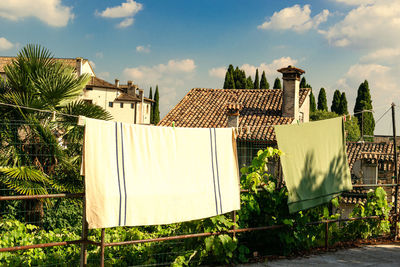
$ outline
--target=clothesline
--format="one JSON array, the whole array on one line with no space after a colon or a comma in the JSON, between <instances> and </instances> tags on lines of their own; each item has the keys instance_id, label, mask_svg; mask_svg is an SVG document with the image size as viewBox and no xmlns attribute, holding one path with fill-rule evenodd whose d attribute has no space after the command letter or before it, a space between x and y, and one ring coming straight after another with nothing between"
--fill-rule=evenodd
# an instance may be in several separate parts
<instances>
[{"instance_id":1,"label":"clothesline","mask_svg":"<svg viewBox=\"0 0 400 267\"><path fill-rule=\"evenodd\" d=\"M4 103L0 102L0 105L5 106L13 107L21 109L26 109L40 112L49 113L53 115L60 115L72 117L79 118L79 116L77 115L68 114L57 111L44 110L30 107L23 106L12 104Z\"/></svg>"}]
</instances>

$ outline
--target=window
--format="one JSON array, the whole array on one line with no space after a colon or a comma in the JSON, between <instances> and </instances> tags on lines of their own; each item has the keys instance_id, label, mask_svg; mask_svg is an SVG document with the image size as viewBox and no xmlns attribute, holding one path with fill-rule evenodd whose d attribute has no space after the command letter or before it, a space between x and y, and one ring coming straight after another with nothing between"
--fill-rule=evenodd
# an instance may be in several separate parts
<instances>
[{"instance_id":1,"label":"window","mask_svg":"<svg viewBox=\"0 0 400 267\"><path fill-rule=\"evenodd\" d=\"M109 102L109 107L113 107L113 102Z\"/></svg>"},{"instance_id":2,"label":"window","mask_svg":"<svg viewBox=\"0 0 400 267\"><path fill-rule=\"evenodd\" d=\"M87 99L82 100L86 103L91 104L93 104L93 100Z\"/></svg>"},{"instance_id":3,"label":"window","mask_svg":"<svg viewBox=\"0 0 400 267\"><path fill-rule=\"evenodd\" d=\"M148 115L149 111L149 105L146 105L146 112Z\"/></svg>"},{"instance_id":4,"label":"window","mask_svg":"<svg viewBox=\"0 0 400 267\"><path fill-rule=\"evenodd\" d=\"M123 108L123 103L120 103L120 108Z\"/></svg>"},{"instance_id":5,"label":"window","mask_svg":"<svg viewBox=\"0 0 400 267\"><path fill-rule=\"evenodd\" d=\"M134 109L134 103L131 103L131 109Z\"/></svg>"}]
</instances>

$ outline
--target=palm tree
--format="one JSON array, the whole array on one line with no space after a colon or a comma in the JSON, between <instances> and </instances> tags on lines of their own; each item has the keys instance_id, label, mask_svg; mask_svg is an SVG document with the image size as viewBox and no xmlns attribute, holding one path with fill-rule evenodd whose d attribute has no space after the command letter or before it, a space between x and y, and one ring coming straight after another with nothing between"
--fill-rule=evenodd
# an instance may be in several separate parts
<instances>
[{"instance_id":1,"label":"palm tree","mask_svg":"<svg viewBox=\"0 0 400 267\"><path fill-rule=\"evenodd\" d=\"M18 54L11 64L5 67L6 78L1 81L0 92L0 102L13 105L57 112L67 114L54 117L51 113L7 106L0 106L0 112L3 122L0 126L0 184L20 194L48 194L49 190L59 192L77 192L82 191L83 181L79 173L81 160L81 152L83 136L83 128L77 125L77 118L68 115L82 115L88 117L100 119L111 119L111 115L99 106L76 100L91 77L86 75L78 76L73 68L55 60L48 50L38 45L26 45Z\"/></svg>"}]
</instances>

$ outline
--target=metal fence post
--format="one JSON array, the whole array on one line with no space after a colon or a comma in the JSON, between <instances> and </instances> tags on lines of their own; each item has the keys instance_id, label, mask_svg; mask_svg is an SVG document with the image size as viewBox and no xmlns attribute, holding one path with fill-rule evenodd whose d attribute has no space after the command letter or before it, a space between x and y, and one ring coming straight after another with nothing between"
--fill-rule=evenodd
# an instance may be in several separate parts
<instances>
[{"instance_id":1,"label":"metal fence post","mask_svg":"<svg viewBox=\"0 0 400 267\"><path fill-rule=\"evenodd\" d=\"M396 134L395 115L395 105L396 104L392 103L392 116L393 136L393 143L394 149L393 154L394 152L395 173L394 174L396 186L395 189L395 240L397 240L398 230L397 224L398 218L398 182L399 184L398 177L398 168L397 163L398 165L397 152L397 145Z\"/></svg>"},{"instance_id":2,"label":"metal fence post","mask_svg":"<svg viewBox=\"0 0 400 267\"><path fill-rule=\"evenodd\" d=\"M85 267L87 264L87 250L88 230L88 226L86 218L86 199L84 195L82 202L83 209L82 214L82 229L81 240L83 241L81 245L80 266L81 267ZM84 193L85 191L85 186L84 188Z\"/></svg>"},{"instance_id":3,"label":"metal fence post","mask_svg":"<svg viewBox=\"0 0 400 267\"><path fill-rule=\"evenodd\" d=\"M328 250L328 248L329 242L328 244L329 236L329 222L327 221L325 221L325 250Z\"/></svg>"},{"instance_id":4,"label":"metal fence post","mask_svg":"<svg viewBox=\"0 0 400 267\"><path fill-rule=\"evenodd\" d=\"M100 258L101 256L100 262L100 266L103 267L104 267L104 262L105 246L105 230L103 227L101 230L101 236L100 253Z\"/></svg>"}]
</instances>

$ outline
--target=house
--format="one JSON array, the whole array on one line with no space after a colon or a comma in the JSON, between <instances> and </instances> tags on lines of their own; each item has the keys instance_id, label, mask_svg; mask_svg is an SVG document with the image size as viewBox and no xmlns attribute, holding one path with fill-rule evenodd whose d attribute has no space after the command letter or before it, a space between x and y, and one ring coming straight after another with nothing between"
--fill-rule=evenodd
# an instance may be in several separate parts
<instances>
[{"instance_id":1,"label":"house","mask_svg":"<svg viewBox=\"0 0 400 267\"><path fill-rule=\"evenodd\" d=\"M300 88L300 77L305 71L291 66L277 70L283 74L283 89L213 89L195 88L189 91L185 97L157 124L160 126L172 126L173 121L177 127L217 128L230 127L239 127L239 133L237 139L238 157L240 166L249 164L258 151L267 147L276 145L276 141L274 131L272 125L288 124L305 122L309 122L309 97L310 89L306 88Z\"/></svg>"},{"instance_id":2,"label":"house","mask_svg":"<svg viewBox=\"0 0 400 267\"><path fill-rule=\"evenodd\" d=\"M100 106L112 114L114 120L130 123L146 124L150 124L150 114L151 106L154 101L145 97L144 96L144 89L139 89L137 85L134 85L132 81L128 81L126 85L120 85L118 80L116 79L114 84L108 82L97 77L94 72L89 60L77 57L79 58L55 58L55 60L59 61L69 66L73 67L78 75L87 74L90 76L90 80L79 97L78 99ZM10 63L16 57L0 57L0 75L5 79L5 74L4 67Z\"/></svg>"},{"instance_id":3,"label":"house","mask_svg":"<svg viewBox=\"0 0 400 267\"><path fill-rule=\"evenodd\" d=\"M347 142L347 155L353 183L355 185L388 184L394 184L395 165L394 154L393 156L394 148L393 143L383 142ZM353 209L355 205L366 201L367 193L370 189L374 189L375 187L364 186L362 187L355 187L352 191L343 193L340 208L343 211L342 216L347 217ZM387 199L388 203L393 203L395 198L395 191L394 187L384 187L387 194ZM398 155L397 166L400 167L400 155Z\"/></svg>"}]
</instances>

